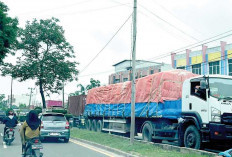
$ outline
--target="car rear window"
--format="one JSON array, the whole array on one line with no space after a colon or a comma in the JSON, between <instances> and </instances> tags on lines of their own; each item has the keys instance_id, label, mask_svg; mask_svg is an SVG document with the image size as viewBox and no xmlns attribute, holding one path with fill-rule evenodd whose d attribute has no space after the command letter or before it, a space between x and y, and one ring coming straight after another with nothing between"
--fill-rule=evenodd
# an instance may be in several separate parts
<instances>
[{"instance_id":1,"label":"car rear window","mask_svg":"<svg viewBox=\"0 0 232 157\"><path fill-rule=\"evenodd\" d=\"M66 121L65 117L62 115L43 115L42 117L42 121Z\"/></svg>"}]
</instances>

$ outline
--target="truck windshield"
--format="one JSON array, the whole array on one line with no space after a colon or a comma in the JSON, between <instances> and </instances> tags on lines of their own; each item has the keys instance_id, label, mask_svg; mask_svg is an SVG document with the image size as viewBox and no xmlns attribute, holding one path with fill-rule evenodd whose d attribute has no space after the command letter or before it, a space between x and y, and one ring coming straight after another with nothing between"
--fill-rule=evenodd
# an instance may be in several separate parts
<instances>
[{"instance_id":1,"label":"truck windshield","mask_svg":"<svg viewBox=\"0 0 232 157\"><path fill-rule=\"evenodd\" d=\"M218 78L211 78L209 79L210 95L219 99L232 99L232 79Z\"/></svg>"}]
</instances>

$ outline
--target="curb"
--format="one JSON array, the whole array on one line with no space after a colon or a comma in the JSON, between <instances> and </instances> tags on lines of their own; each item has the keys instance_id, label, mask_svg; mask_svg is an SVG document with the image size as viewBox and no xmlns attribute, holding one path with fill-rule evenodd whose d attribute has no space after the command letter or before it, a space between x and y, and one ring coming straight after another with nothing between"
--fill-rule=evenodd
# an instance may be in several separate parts
<instances>
[{"instance_id":1,"label":"curb","mask_svg":"<svg viewBox=\"0 0 232 157\"><path fill-rule=\"evenodd\" d=\"M88 144L98 148L103 149L112 153L114 153L118 155L120 155L126 157L140 157L138 156L124 152L120 150L106 146L98 144L98 143L91 142L86 140L81 139L72 137L70 137L71 139L76 140L77 140L86 144Z\"/></svg>"},{"instance_id":2,"label":"curb","mask_svg":"<svg viewBox=\"0 0 232 157\"><path fill-rule=\"evenodd\" d=\"M190 154L188 153L199 155L203 155L211 157L219 156L217 155L219 154L215 153L202 150L198 150L190 148L176 146L167 144L163 144L159 143L148 142L141 140L134 139L135 141L146 144L150 144L165 150L175 151L180 152L184 154ZM111 136L115 136L116 137L125 139L130 140L129 138L116 135L112 135L111 133Z\"/></svg>"},{"instance_id":3,"label":"curb","mask_svg":"<svg viewBox=\"0 0 232 157\"><path fill-rule=\"evenodd\" d=\"M218 154L202 150L197 150L195 149L182 147L170 145L168 144L164 144L148 142L140 140L134 139L136 142L140 142L141 143L153 145L162 149L172 151L176 151L185 154L189 154L204 155L210 157L214 157L218 156ZM77 140L84 143L100 148L119 155L127 157L139 157L139 156L124 152L120 150L106 146L100 144L85 140L77 138L71 137L69 138L76 140ZM111 134L111 136L118 137L116 138L121 138L125 139L130 140L129 138Z\"/></svg>"}]
</instances>

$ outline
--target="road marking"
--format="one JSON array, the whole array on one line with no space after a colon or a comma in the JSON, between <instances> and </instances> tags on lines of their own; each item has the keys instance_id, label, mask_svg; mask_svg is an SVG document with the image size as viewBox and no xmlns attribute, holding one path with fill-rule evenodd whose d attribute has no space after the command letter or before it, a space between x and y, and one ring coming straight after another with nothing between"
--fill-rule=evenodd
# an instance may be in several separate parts
<instances>
[{"instance_id":1,"label":"road marking","mask_svg":"<svg viewBox=\"0 0 232 157\"><path fill-rule=\"evenodd\" d=\"M84 147L88 148L95 151L108 156L111 157L115 157L113 155L104 151L97 149L96 148L96 147L91 146L87 144L81 143L75 140L70 139L70 143L71 142L75 144L80 145Z\"/></svg>"},{"instance_id":2,"label":"road marking","mask_svg":"<svg viewBox=\"0 0 232 157\"><path fill-rule=\"evenodd\" d=\"M7 143L3 142L3 148L7 148L6 144Z\"/></svg>"}]
</instances>

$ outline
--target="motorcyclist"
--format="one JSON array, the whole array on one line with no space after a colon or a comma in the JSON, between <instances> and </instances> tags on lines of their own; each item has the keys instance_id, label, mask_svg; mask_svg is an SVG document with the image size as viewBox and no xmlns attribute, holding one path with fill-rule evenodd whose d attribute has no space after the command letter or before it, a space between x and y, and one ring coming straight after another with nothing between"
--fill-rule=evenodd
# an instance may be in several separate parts
<instances>
[{"instance_id":1,"label":"motorcyclist","mask_svg":"<svg viewBox=\"0 0 232 157\"><path fill-rule=\"evenodd\" d=\"M4 125L5 123L4 132L4 137L7 129L8 128L12 128L16 127L18 123L17 118L18 117L14 116L14 110L12 109L8 109L6 112L6 116L3 121Z\"/></svg>"},{"instance_id":2,"label":"motorcyclist","mask_svg":"<svg viewBox=\"0 0 232 157\"><path fill-rule=\"evenodd\" d=\"M38 113L34 110L31 110L28 114L26 118L26 119L21 127L20 132L21 139L22 145L22 153L25 154L26 150L25 151L26 142L33 138L38 137L39 137L40 133L40 129L41 121L38 117Z\"/></svg>"}]
</instances>

